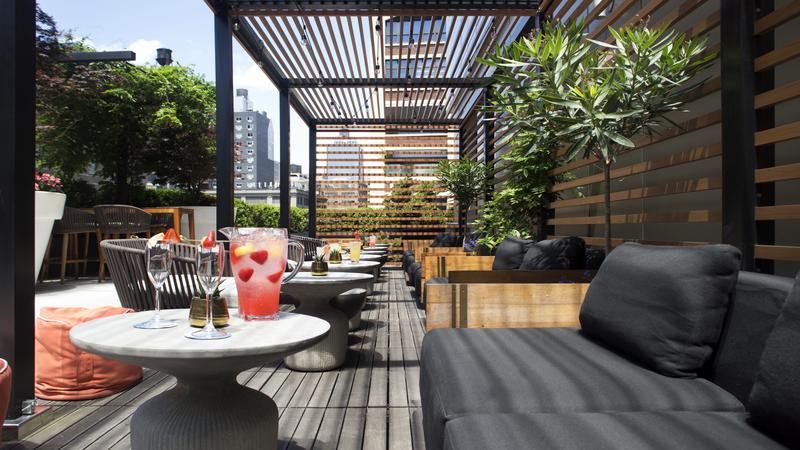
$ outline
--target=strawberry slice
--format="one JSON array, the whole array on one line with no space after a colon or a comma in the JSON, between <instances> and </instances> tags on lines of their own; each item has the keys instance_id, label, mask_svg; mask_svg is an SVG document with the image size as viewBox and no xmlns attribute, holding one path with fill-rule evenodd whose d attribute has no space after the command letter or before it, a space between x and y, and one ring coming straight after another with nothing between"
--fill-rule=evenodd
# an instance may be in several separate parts
<instances>
[{"instance_id":1,"label":"strawberry slice","mask_svg":"<svg viewBox=\"0 0 800 450\"><path fill-rule=\"evenodd\" d=\"M243 282L247 282L252 276L254 272L254 269L249 267L245 267L240 270L239 269L238 276Z\"/></svg>"},{"instance_id":2,"label":"strawberry slice","mask_svg":"<svg viewBox=\"0 0 800 450\"><path fill-rule=\"evenodd\" d=\"M210 231L203 239L201 243L202 247L205 248L212 248L217 245L216 244L216 238L215 233L214 231Z\"/></svg>"},{"instance_id":3,"label":"strawberry slice","mask_svg":"<svg viewBox=\"0 0 800 450\"><path fill-rule=\"evenodd\" d=\"M282 277L285 271L281 270L272 274L267 277L270 282L278 282Z\"/></svg>"},{"instance_id":4,"label":"strawberry slice","mask_svg":"<svg viewBox=\"0 0 800 450\"><path fill-rule=\"evenodd\" d=\"M181 243L180 238L177 234L173 228L171 228L167 230L162 239L162 241L172 243Z\"/></svg>"},{"instance_id":5,"label":"strawberry slice","mask_svg":"<svg viewBox=\"0 0 800 450\"><path fill-rule=\"evenodd\" d=\"M268 251L264 249L260 250L258 250L251 253L250 252L250 257L252 260L260 265L263 265L266 261L268 257Z\"/></svg>"}]
</instances>

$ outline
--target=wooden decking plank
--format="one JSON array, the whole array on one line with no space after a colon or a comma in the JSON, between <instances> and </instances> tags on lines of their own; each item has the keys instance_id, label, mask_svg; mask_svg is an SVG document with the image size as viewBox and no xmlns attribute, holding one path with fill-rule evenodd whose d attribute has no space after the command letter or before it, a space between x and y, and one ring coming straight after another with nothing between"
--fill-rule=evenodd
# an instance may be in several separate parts
<instances>
[{"instance_id":1,"label":"wooden decking plank","mask_svg":"<svg viewBox=\"0 0 800 450\"><path fill-rule=\"evenodd\" d=\"M408 407L409 403L408 398L408 390L406 384L406 379L404 355L402 348L390 348L388 351L388 405L394 407Z\"/></svg>"},{"instance_id":2,"label":"wooden decking plank","mask_svg":"<svg viewBox=\"0 0 800 450\"><path fill-rule=\"evenodd\" d=\"M363 448L371 450L387 449L387 412L386 408L380 407L378 408L367 408L363 442Z\"/></svg>"},{"instance_id":3,"label":"wooden decking plank","mask_svg":"<svg viewBox=\"0 0 800 450\"><path fill-rule=\"evenodd\" d=\"M389 433L388 438L389 446L389 450L407 450L412 449L411 421L409 408L389 408Z\"/></svg>"},{"instance_id":4,"label":"wooden decking plank","mask_svg":"<svg viewBox=\"0 0 800 450\"><path fill-rule=\"evenodd\" d=\"M292 442L292 438L303 414L303 409L299 408L284 408L280 415L278 433L278 442L277 449L282 450L288 449Z\"/></svg>"},{"instance_id":5,"label":"wooden decking plank","mask_svg":"<svg viewBox=\"0 0 800 450\"><path fill-rule=\"evenodd\" d=\"M410 409L411 419L411 429L413 449L418 450L425 450L424 435L422 421L422 411L419 407Z\"/></svg>"},{"instance_id":6,"label":"wooden decking plank","mask_svg":"<svg viewBox=\"0 0 800 450\"><path fill-rule=\"evenodd\" d=\"M268 380L260 390L263 393L274 399L274 397L288 377L291 371L287 369L278 369L270 376Z\"/></svg>"},{"instance_id":7,"label":"wooden decking plank","mask_svg":"<svg viewBox=\"0 0 800 450\"><path fill-rule=\"evenodd\" d=\"M314 444L325 410L324 408L305 408L301 419L293 435L289 449L296 450L306 450L311 449Z\"/></svg>"},{"instance_id":8,"label":"wooden decking plank","mask_svg":"<svg viewBox=\"0 0 800 450\"><path fill-rule=\"evenodd\" d=\"M85 448L91 445L97 441L108 432L119 424L123 422L131 416L136 408L132 406L124 406L118 408L109 415L84 432L77 436L66 444L71 448ZM48 446L54 442L47 442ZM115 440L111 445L117 441Z\"/></svg>"},{"instance_id":9,"label":"wooden decking plank","mask_svg":"<svg viewBox=\"0 0 800 450\"><path fill-rule=\"evenodd\" d=\"M321 372L319 381L308 403L308 407L327 407L329 402L340 371L339 369L334 371Z\"/></svg>"},{"instance_id":10,"label":"wooden decking plank","mask_svg":"<svg viewBox=\"0 0 800 450\"><path fill-rule=\"evenodd\" d=\"M314 393L321 377L321 373L317 372L312 373L307 373L298 387L291 399L288 405L290 407L306 407Z\"/></svg>"},{"instance_id":11,"label":"wooden decking plank","mask_svg":"<svg viewBox=\"0 0 800 450\"><path fill-rule=\"evenodd\" d=\"M346 410L345 408L329 408L325 408L324 416L321 423L313 446L313 450L334 450L338 448L339 438L342 432L342 428L344 421Z\"/></svg>"},{"instance_id":12,"label":"wooden decking plank","mask_svg":"<svg viewBox=\"0 0 800 450\"><path fill-rule=\"evenodd\" d=\"M343 450L361 450L364 439L366 416L366 408L359 408L347 407L337 448ZM371 450L371 448L364 446L364 450Z\"/></svg>"},{"instance_id":13,"label":"wooden decking plank","mask_svg":"<svg viewBox=\"0 0 800 450\"><path fill-rule=\"evenodd\" d=\"M403 354L403 360L405 381L407 400L409 406L421 406L421 400L419 388L420 370L418 355L415 348L404 347L402 350Z\"/></svg>"},{"instance_id":14,"label":"wooden decking plank","mask_svg":"<svg viewBox=\"0 0 800 450\"><path fill-rule=\"evenodd\" d=\"M288 376L275 395L272 397L278 407L287 407L298 388L307 374L303 372L291 371Z\"/></svg>"},{"instance_id":15,"label":"wooden decking plank","mask_svg":"<svg viewBox=\"0 0 800 450\"><path fill-rule=\"evenodd\" d=\"M89 446L86 448L93 450L95 449L100 450L108 449L114 447L119 442L129 436L130 432L130 424L132 413L131 414L108 431Z\"/></svg>"}]
</instances>

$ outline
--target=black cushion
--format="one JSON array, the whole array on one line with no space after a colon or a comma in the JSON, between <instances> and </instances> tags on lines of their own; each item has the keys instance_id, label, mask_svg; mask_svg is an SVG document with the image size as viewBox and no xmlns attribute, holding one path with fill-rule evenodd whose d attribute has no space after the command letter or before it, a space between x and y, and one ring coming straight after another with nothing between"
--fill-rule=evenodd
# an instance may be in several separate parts
<instances>
[{"instance_id":1,"label":"black cushion","mask_svg":"<svg viewBox=\"0 0 800 450\"><path fill-rule=\"evenodd\" d=\"M800 281L797 281L785 304L772 332L767 340L758 369L749 404L753 420L757 426L787 441L800 445Z\"/></svg>"},{"instance_id":2,"label":"black cushion","mask_svg":"<svg viewBox=\"0 0 800 450\"><path fill-rule=\"evenodd\" d=\"M528 249L533 243L533 241L511 237L506 237L496 248L495 256L491 270L514 270L519 268Z\"/></svg>"},{"instance_id":3,"label":"black cushion","mask_svg":"<svg viewBox=\"0 0 800 450\"><path fill-rule=\"evenodd\" d=\"M590 285L580 312L580 323L585 334L665 375L679 377L695 377L708 361L720 336L732 290L737 277L741 254L737 248L727 245L713 245L696 247L647 246L627 242L610 253Z\"/></svg>"},{"instance_id":4,"label":"black cushion","mask_svg":"<svg viewBox=\"0 0 800 450\"><path fill-rule=\"evenodd\" d=\"M585 253L585 259L584 270L599 270L602 263L605 258L605 253L604 249L590 248L586 248Z\"/></svg>"},{"instance_id":5,"label":"black cushion","mask_svg":"<svg viewBox=\"0 0 800 450\"><path fill-rule=\"evenodd\" d=\"M446 428L444 449L449 450L517 450L522 449L545 450L576 450L581 449L604 450L666 450L681 449L704 450L778 450L787 448L748 425L746 414L710 412L639 412L633 413L520 414L478 415L463 417L449 422Z\"/></svg>"},{"instance_id":6,"label":"black cushion","mask_svg":"<svg viewBox=\"0 0 800 450\"><path fill-rule=\"evenodd\" d=\"M733 395L703 378L688 379L667 377L645 368L590 340L574 329L560 328L538 329L435 329L425 336L421 352L420 387L423 410L423 422L427 448L433 450L441 448L445 423L453 418L476 413L629 411L659 410L741 411L745 408Z\"/></svg>"},{"instance_id":7,"label":"black cushion","mask_svg":"<svg viewBox=\"0 0 800 450\"><path fill-rule=\"evenodd\" d=\"M521 264L519 268L522 270L580 270L584 268L585 262L585 243L582 238L574 237L568 237L559 239L545 240L532 244L528 249L524 256Z\"/></svg>"},{"instance_id":8,"label":"black cushion","mask_svg":"<svg viewBox=\"0 0 800 450\"><path fill-rule=\"evenodd\" d=\"M794 283L792 279L788 278L750 272L740 271L736 285L729 306L724 328L709 370L709 378L717 384L735 395L746 404L754 383L756 371L767 339L772 331L786 299Z\"/></svg>"},{"instance_id":9,"label":"black cushion","mask_svg":"<svg viewBox=\"0 0 800 450\"><path fill-rule=\"evenodd\" d=\"M419 262L415 261L410 264L409 265L406 270L407 280L408 284L413 285L414 279L414 275L417 271L421 272L422 268L421 264Z\"/></svg>"}]
</instances>

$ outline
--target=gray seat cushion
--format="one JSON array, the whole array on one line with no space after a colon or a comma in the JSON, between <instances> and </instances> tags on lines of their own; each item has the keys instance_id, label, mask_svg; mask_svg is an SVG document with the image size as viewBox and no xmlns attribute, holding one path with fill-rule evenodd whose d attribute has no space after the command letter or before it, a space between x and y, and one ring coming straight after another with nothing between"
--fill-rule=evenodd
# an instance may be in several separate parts
<instances>
[{"instance_id":1,"label":"gray seat cushion","mask_svg":"<svg viewBox=\"0 0 800 450\"><path fill-rule=\"evenodd\" d=\"M564 328L544 329L441 329L431 331L424 339L421 357L421 376L420 385L423 408L423 422L428 450L441 449L445 422L461 416L478 413L631 411L687 410L694 411L744 411L742 403L731 394L703 378L687 379L667 377L640 366L590 340L577 330Z\"/></svg>"},{"instance_id":2,"label":"gray seat cushion","mask_svg":"<svg viewBox=\"0 0 800 450\"><path fill-rule=\"evenodd\" d=\"M496 248L494 262L493 260L492 270L515 270L519 268L528 249L533 243L533 241L511 237L506 237Z\"/></svg>"},{"instance_id":3,"label":"gray seat cushion","mask_svg":"<svg viewBox=\"0 0 800 450\"><path fill-rule=\"evenodd\" d=\"M583 239L572 236L570 237L540 241L530 245L524 256L520 266L520 270L579 270L584 269L586 256L585 249L585 243Z\"/></svg>"},{"instance_id":4,"label":"gray seat cushion","mask_svg":"<svg viewBox=\"0 0 800 450\"><path fill-rule=\"evenodd\" d=\"M697 247L658 246L624 243L610 253L590 285L580 312L581 329L590 336L662 374L677 377L695 377L709 360L722 332L730 297L736 282L741 258L741 251L729 245L709 245Z\"/></svg>"},{"instance_id":5,"label":"gray seat cushion","mask_svg":"<svg viewBox=\"0 0 800 450\"><path fill-rule=\"evenodd\" d=\"M742 413L684 412L639 412L631 413L520 414L477 415L460 418L449 422L446 428L444 449L449 450L508 450L531 449L564 450L568 449L617 450L666 450L681 449L704 450L750 450L754 449L775 450L787 448L754 429L747 421L747 415Z\"/></svg>"}]
</instances>

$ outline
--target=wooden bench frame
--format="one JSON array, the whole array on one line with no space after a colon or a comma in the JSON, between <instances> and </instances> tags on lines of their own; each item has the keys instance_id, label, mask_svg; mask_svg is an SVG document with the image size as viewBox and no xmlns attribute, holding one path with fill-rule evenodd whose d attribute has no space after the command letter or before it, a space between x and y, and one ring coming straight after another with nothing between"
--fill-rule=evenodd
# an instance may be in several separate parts
<instances>
[{"instance_id":1,"label":"wooden bench frame","mask_svg":"<svg viewBox=\"0 0 800 450\"><path fill-rule=\"evenodd\" d=\"M464 254L463 249L461 254L424 254L420 262L422 266L422 277L421 281L422 291L420 294L421 298L425 298L424 294L426 281L438 277L447 277L451 270L465 270L490 271L495 256L475 256ZM439 247L442 249L452 249L449 247Z\"/></svg>"},{"instance_id":2,"label":"wooden bench frame","mask_svg":"<svg viewBox=\"0 0 800 450\"><path fill-rule=\"evenodd\" d=\"M578 317L581 305L595 272L591 271L449 271L449 283L433 284L427 287L426 320L426 331L438 328L518 328L541 327L574 327L579 325Z\"/></svg>"}]
</instances>

